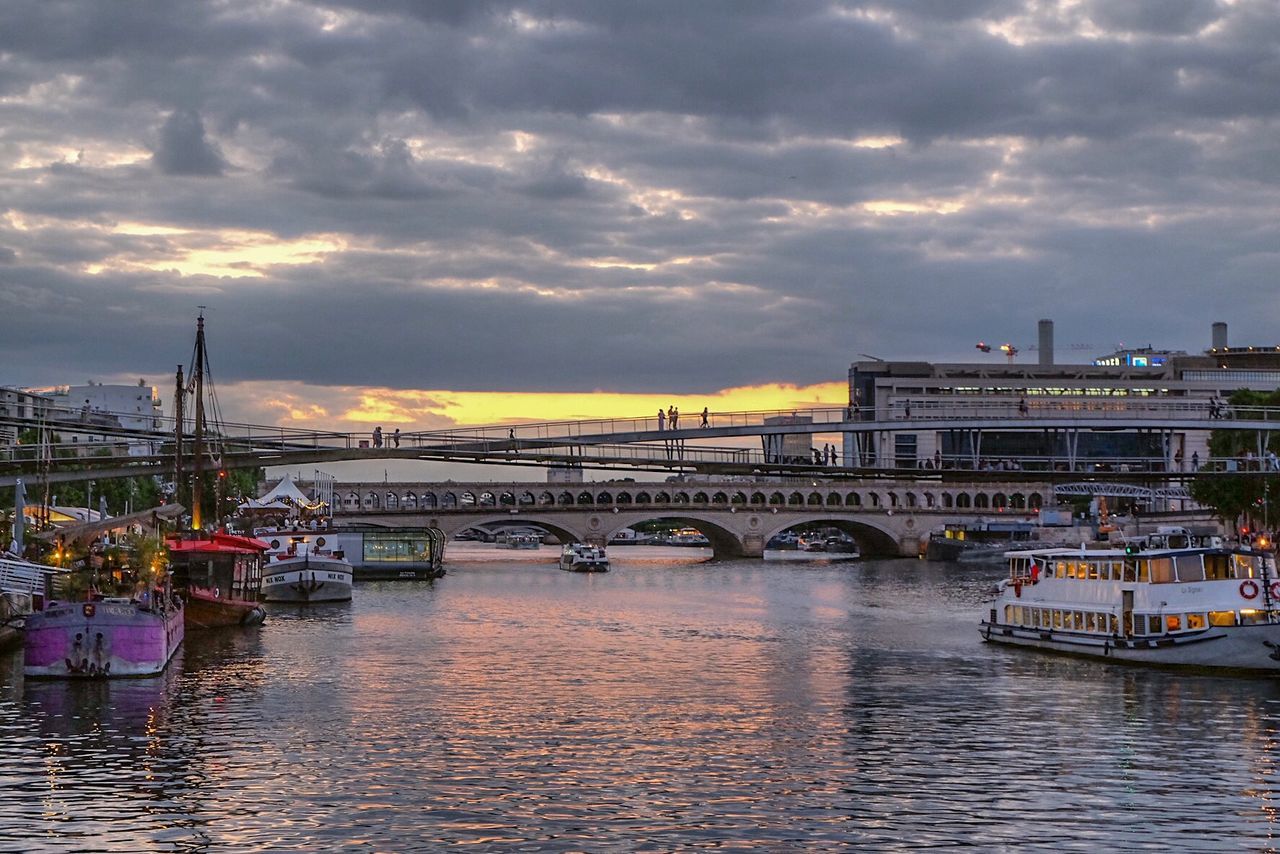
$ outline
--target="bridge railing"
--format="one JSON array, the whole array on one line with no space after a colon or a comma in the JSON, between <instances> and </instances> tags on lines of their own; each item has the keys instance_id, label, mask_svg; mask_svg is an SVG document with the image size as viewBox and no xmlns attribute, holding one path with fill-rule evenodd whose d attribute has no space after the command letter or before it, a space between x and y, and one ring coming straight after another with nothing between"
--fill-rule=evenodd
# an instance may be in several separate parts
<instances>
[{"instance_id":1,"label":"bridge railing","mask_svg":"<svg viewBox=\"0 0 1280 854\"><path fill-rule=\"evenodd\" d=\"M813 427L829 427L832 433L911 423L1003 421L1011 425L1022 423L1112 420L1126 423L1194 421L1199 428L1222 420L1222 426L1280 424L1279 407L1233 407L1225 405L1211 411L1207 400L1160 397L1050 397L1038 395L1000 400L969 401L922 396L897 398L891 407L823 407L708 413L707 426L714 429L768 428L760 432L786 433L790 427L813 433ZM454 447L499 453L534 446L609 444L609 437L626 435L645 442L670 435L673 441L697 440L702 426L701 413L683 413L674 432L668 422L660 432L657 416L493 425L381 435L383 447L442 453ZM220 425L218 442L226 452L260 454L269 462L269 454L317 450L354 450L376 447L373 433L329 431L231 422ZM44 420L43 425L54 432L97 432L110 440L102 443L65 442L46 449L55 454L70 453L78 456L122 443L170 441L173 419L147 415L166 429L156 432ZM32 459L40 450L38 446L20 446L11 452L13 459ZM32 426L28 419L0 418L3 426Z\"/></svg>"}]
</instances>

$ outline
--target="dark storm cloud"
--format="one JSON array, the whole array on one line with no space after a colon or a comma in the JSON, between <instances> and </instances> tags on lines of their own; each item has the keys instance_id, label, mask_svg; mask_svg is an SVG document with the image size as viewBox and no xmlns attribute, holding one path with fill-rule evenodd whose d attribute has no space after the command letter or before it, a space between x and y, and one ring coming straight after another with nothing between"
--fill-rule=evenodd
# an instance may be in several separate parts
<instances>
[{"instance_id":1,"label":"dark storm cloud","mask_svg":"<svg viewBox=\"0 0 1280 854\"><path fill-rule=\"evenodd\" d=\"M206 138L204 126L200 116L193 111L178 111L169 116L161 130L159 146L154 154L154 162L161 172L168 175L218 176L222 174L225 164L215 145Z\"/></svg>"},{"instance_id":2,"label":"dark storm cloud","mask_svg":"<svg viewBox=\"0 0 1280 854\"><path fill-rule=\"evenodd\" d=\"M1056 317L1062 342L1092 343L1100 353L1123 340L1196 350L1206 345L1210 319L1231 321L1233 341L1271 343L1279 222L1280 21L1271 2L1056 3L1049 0L904 0L900 2L468 2L84 3L0 5L0 195L1 382L38 384L168 371L189 352L194 307L207 304L218 377L415 388L688 391L762 382L838 380L858 351L903 358L970 358L977 337L1032 344L1038 317Z\"/></svg>"}]
</instances>

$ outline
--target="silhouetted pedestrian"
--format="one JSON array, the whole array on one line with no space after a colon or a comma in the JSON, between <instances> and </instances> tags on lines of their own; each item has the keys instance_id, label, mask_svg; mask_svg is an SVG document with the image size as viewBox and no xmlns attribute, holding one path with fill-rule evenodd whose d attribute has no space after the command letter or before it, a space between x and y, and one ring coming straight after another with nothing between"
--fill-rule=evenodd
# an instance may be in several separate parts
<instances>
[{"instance_id":1,"label":"silhouetted pedestrian","mask_svg":"<svg viewBox=\"0 0 1280 854\"><path fill-rule=\"evenodd\" d=\"M400 431L398 427L396 427L392 435L392 443L395 448L398 448L400 445Z\"/></svg>"},{"instance_id":2,"label":"silhouetted pedestrian","mask_svg":"<svg viewBox=\"0 0 1280 854\"><path fill-rule=\"evenodd\" d=\"M660 408L657 414L658 431L661 432L665 430L666 422L666 412Z\"/></svg>"},{"instance_id":3,"label":"silhouetted pedestrian","mask_svg":"<svg viewBox=\"0 0 1280 854\"><path fill-rule=\"evenodd\" d=\"M372 434L373 447L378 448L382 447L383 441L382 430L381 426L376 426Z\"/></svg>"},{"instance_id":4,"label":"silhouetted pedestrian","mask_svg":"<svg viewBox=\"0 0 1280 854\"><path fill-rule=\"evenodd\" d=\"M700 428L709 428L709 410L705 406L701 414L701 419Z\"/></svg>"}]
</instances>

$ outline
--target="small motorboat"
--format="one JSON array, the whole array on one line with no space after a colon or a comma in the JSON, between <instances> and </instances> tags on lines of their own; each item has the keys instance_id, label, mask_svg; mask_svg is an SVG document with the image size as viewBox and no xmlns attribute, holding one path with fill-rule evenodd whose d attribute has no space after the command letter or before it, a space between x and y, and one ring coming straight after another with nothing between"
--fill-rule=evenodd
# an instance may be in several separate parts
<instances>
[{"instance_id":1,"label":"small motorboat","mask_svg":"<svg viewBox=\"0 0 1280 854\"><path fill-rule=\"evenodd\" d=\"M569 543L564 546L559 563L561 570L579 572L605 572L609 570L609 561L604 548L584 543Z\"/></svg>"}]
</instances>

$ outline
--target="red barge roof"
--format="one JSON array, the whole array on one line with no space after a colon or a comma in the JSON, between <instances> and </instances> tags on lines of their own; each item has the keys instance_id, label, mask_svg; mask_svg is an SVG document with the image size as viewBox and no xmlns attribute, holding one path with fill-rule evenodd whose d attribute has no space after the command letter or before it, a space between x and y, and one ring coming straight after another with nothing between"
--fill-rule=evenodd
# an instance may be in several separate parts
<instances>
[{"instance_id":1,"label":"red barge roof","mask_svg":"<svg viewBox=\"0 0 1280 854\"><path fill-rule=\"evenodd\" d=\"M166 539L170 552L195 553L264 553L271 548L269 544L257 538L220 533L191 535L171 535Z\"/></svg>"}]
</instances>

